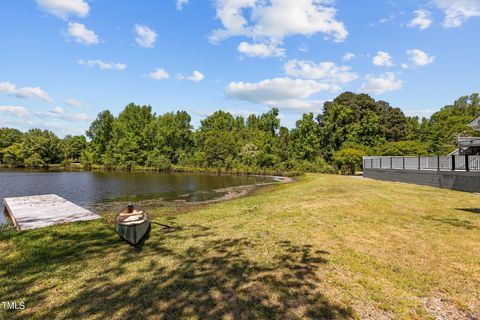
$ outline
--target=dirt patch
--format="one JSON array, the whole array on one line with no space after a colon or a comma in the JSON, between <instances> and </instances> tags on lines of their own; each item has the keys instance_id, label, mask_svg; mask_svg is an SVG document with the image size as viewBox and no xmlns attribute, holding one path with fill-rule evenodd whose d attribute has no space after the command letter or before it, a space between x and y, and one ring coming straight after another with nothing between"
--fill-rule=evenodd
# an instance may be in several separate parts
<instances>
[{"instance_id":1,"label":"dirt patch","mask_svg":"<svg viewBox=\"0 0 480 320\"><path fill-rule=\"evenodd\" d=\"M430 298L422 300L428 313L435 319L438 320L464 319L467 320L476 320L480 319L478 315L475 315L469 312L466 312L459 309L445 300L440 298Z\"/></svg>"}]
</instances>

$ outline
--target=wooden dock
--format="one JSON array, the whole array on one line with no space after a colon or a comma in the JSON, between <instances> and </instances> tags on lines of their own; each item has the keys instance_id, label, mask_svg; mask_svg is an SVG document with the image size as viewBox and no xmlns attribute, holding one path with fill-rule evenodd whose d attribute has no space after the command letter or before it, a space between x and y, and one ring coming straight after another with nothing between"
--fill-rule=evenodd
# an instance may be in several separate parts
<instances>
[{"instance_id":1,"label":"wooden dock","mask_svg":"<svg viewBox=\"0 0 480 320\"><path fill-rule=\"evenodd\" d=\"M5 198L4 204L7 211L18 230L24 230L44 227L57 224L81 221L95 220L102 217L85 209L55 194L49 194L47 195L41 195L21 197Z\"/></svg>"}]
</instances>

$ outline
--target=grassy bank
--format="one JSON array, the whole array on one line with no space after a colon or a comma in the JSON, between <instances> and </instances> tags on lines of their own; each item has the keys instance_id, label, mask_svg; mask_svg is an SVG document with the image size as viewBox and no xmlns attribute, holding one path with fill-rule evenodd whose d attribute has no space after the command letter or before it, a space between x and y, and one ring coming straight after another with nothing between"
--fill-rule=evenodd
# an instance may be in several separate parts
<instances>
[{"instance_id":1,"label":"grassy bank","mask_svg":"<svg viewBox=\"0 0 480 320\"><path fill-rule=\"evenodd\" d=\"M152 212L154 222L150 236L143 247L135 249L119 240L110 223L112 214L107 214L104 221L72 224L18 233L0 233L0 296L3 301L25 301L27 309L19 311L0 311L1 318L85 318L100 319L153 318L232 319L275 318L279 319L322 318L440 318L461 319L480 315L480 196L448 190L334 175L307 175L295 183L268 187L249 197L192 209L188 213L160 210ZM156 223L172 225L168 229Z\"/></svg>"}]
</instances>

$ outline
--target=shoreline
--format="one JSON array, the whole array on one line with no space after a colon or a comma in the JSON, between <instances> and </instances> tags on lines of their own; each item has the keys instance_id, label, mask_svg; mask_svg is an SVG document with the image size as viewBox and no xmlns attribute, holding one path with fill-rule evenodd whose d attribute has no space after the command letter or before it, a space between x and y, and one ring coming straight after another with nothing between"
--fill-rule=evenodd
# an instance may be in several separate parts
<instances>
[{"instance_id":1,"label":"shoreline","mask_svg":"<svg viewBox=\"0 0 480 320\"><path fill-rule=\"evenodd\" d=\"M199 172L184 172L170 172L172 173L199 174L243 176L270 178L271 180L254 184L229 187L210 190L209 192L219 193L213 199L194 201L190 201L180 198L172 200L164 200L163 198L147 199L136 202L139 206L147 208L153 211L164 209L174 208L187 210L212 204L236 199L252 195L257 191L262 188L270 185L292 183L297 179L287 176L271 175L249 174L235 174L223 172L221 173ZM105 221L109 221L109 215L124 205L124 201L114 201L102 203L93 203L86 206L85 207L101 215ZM11 220L3 215L6 219L0 223L0 232L5 231L10 228ZM52 172L51 170L25 169L29 171L39 171ZM22 169L8 168L9 169L22 171ZM134 172L143 172L141 171L131 171ZM104 171L108 173L113 171ZM71 171L63 171L66 172L73 172Z\"/></svg>"},{"instance_id":2,"label":"shoreline","mask_svg":"<svg viewBox=\"0 0 480 320\"><path fill-rule=\"evenodd\" d=\"M169 168L165 169L160 169L152 167L140 166L136 166L132 168L127 168L124 166L119 166L107 167L100 165L85 166L81 164L72 164L68 165L52 164L41 167L18 167L2 164L0 164L0 170L15 170L55 172L55 171L68 172L80 172L84 171L91 172L146 172L197 173L203 173L219 175L241 175L258 176L281 177L293 177L302 175L304 172L296 171L287 171L263 169L246 169L238 168L234 169L216 168L189 167L173 165Z\"/></svg>"},{"instance_id":3,"label":"shoreline","mask_svg":"<svg viewBox=\"0 0 480 320\"><path fill-rule=\"evenodd\" d=\"M211 190L211 192L225 193L222 195L209 200L195 201L188 201L183 199L167 200L163 200L162 198L148 199L136 202L137 205L148 210L157 211L155 210L170 209L180 209L180 212L184 211L187 212L192 209L204 207L213 204L238 199L252 195L261 188L278 184L285 184L295 182L296 179L289 177L258 175L249 175L252 176L259 176L272 178L272 182L263 182L255 184L229 187ZM115 213L116 208L124 205L119 202L112 202L108 203L91 205L90 209L92 209L108 222L110 214ZM180 214L176 210L175 213L168 213L165 215ZM164 215L161 213L160 217Z\"/></svg>"}]
</instances>

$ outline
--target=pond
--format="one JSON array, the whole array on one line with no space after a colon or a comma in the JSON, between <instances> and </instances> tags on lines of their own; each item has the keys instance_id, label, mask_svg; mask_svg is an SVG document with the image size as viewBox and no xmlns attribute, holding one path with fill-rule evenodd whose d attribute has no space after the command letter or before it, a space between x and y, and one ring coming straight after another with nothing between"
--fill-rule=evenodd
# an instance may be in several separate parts
<instances>
[{"instance_id":1,"label":"pond","mask_svg":"<svg viewBox=\"0 0 480 320\"><path fill-rule=\"evenodd\" d=\"M222 175L182 173L138 172L61 172L21 170L0 170L0 200L6 197L11 197L46 194L56 194L72 202L95 211L100 207L113 203L120 203L124 205L128 202L144 202L152 200L164 203L169 202L192 202L209 201L221 198L228 194L232 188L244 186L251 186L275 181L273 177ZM6 217L0 213L0 225L6 222Z\"/></svg>"}]
</instances>

